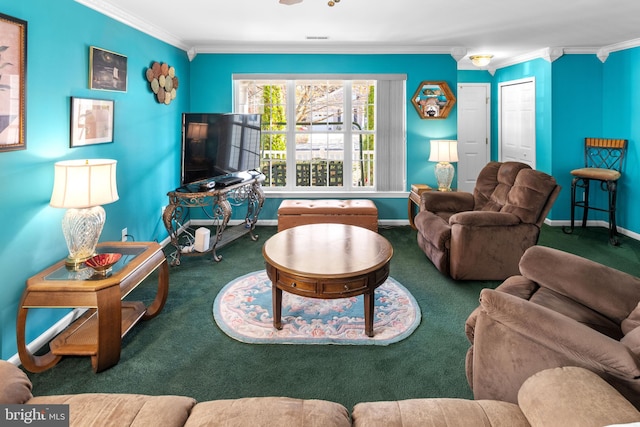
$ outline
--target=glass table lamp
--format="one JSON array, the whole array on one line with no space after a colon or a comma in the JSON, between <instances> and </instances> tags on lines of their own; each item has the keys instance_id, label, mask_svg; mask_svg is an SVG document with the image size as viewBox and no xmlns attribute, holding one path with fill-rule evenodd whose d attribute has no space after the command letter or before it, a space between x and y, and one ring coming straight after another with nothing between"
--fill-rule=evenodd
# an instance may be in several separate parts
<instances>
[{"instance_id":1,"label":"glass table lamp","mask_svg":"<svg viewBox=\"0 0 640 427\"><path fill-rule=\"evenodd\" d=\"M62 221L63 232L68 248L69 254L66 261L66 265L72 268L79 268L82 263L94 255L96 247L106 219L106 215L102 205L114 202L119 199L116 183L116 161L108 159L90 159L88 160L78 160L62 161L55 163L54 185L50 202L51 207L67 209Z\"/></svg>"},{"instance_id":2,"label":"glass table lamp","mask_svg":"<svg viewBox=\"0 0 640 427\"><path fill-rule=\"evenodd\" d=\"M435 168L435 174L438 184L438 191L451 191L451 185L454 175L454 168L451 162L458 162L457 141L455 140L431 140L431 145L429 161L433 161L438 162Z\"/></svg>"}]
</instances>

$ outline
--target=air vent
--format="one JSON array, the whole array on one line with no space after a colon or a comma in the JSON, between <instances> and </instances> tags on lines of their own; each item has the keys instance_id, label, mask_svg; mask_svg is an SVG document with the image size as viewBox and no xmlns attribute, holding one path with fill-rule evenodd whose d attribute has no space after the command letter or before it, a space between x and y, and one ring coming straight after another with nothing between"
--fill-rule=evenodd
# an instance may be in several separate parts
<instances>
[{"instance_id":1,"label":"air vent","mask_svg":"<svg viewBox=\"0 0 640 427\"><path fill-rule=\"evenodd\" d=\"M309 40L326 40L330 37L326 36L306 36L306 39Z\"/></svg>"}]
</instances>

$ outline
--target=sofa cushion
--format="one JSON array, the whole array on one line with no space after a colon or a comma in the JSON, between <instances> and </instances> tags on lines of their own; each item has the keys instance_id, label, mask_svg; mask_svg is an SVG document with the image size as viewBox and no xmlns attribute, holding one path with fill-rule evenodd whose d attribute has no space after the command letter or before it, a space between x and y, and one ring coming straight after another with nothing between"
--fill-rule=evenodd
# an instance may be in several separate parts
<instances>
[{"instance_id":1,"label":"sofa cushion","mask_svg":"<svg viewBox=\"0 0 640 427\"><path fill-rule=\"evenodd\" d=\"M533 427L560 426L604 426L609 424L630 422L639 420L640 414L628 400L595 373L585 369L571 366L542 370L528 378L521 387L518 394L518 405Z\"/></svg>"},{"instance_id":2,"label":"sofa cushion","mask_svg":"<svg viewBox=\"0 0 640 427\"><path fill-rule=\"evenodd\" d=\"M523 163L515 162L503 162L499 168L497 175L497 184L491 195L490 199L481 209L485 211L501 211L504 206L508 201L508 197L519 174L523 169L530 170L530 166Z\"/></svg>"},{"instance_id":3,"label":"sofa cushion","mask_svg":"<svg viewBox=\"0 0 640 427\"><path fill-rule=\"evenodd\" d=\"M620 340L622 333L618 325L605 316L578 302L571 298L544 287L540 287L528 300L571 318L591 328L616 340Z\"/></svg>"},{"instance_id":4,"label":"sofa cushion","mask_svg":"<svg viewBox=\"0 0 640 427\"><path fill-rule=\"evenodd\" d=\"M473 193L474 199L474 210L483 210L484 206L491 200L491 196L494 191L498 181L497 175L501 165L501 162L489 162L480 172L477 178Z\"/></svg>"},{"instance_id":5,"label":"sofa cushion","mask_svg":"<svg viewBox=\"0 0 640 427\"><path fill-rule=\"evenodd\" d=\"M4 360L0 360L0 404L24 404L32 398L32 384L26 374L16 366Z\"/></svg>"},{"instance_id":6,"label":"sofa cushion","mask_svg":"<svg viewBox=\"0 0 640 427\"><path fill-rule=\"evenodd\" d=\"M468 400L449 398L413 399L395 401L357 403L352 411L353 427L408 427L412 426L429 427L456 427L495 426L513 427L524 426L529 427L529 424L517 405L505 402L485 400Z\"/></svg>"},{"instance_id":7,"label":"sofa cushion","mask_svg":"<svg viewBox=\"0 0 640 427\"><path fill-rule=\"evenodd\" d=\"M626 335L631 331L637 329L640 325L640 303L638 303L634 310L621 322L621 326L622 332Z\"/></svg>"},{"instance_id":8,"label":"sofa cushion","mask_svg":"<svg viewBox=\"0 0 640 427\"><path fill-rule=\"evenodd\" d=\"M70 412L70 426L95 426L142 427L149 426L176 427L183 426L196 402L193 398L180 396L152 396L133 394L88 393L87 394L43 396L35 397L26 403L31 404L68 404Z\"/></svg>"},{"instance_id":9,"label":"sofa cushion","mask_svg":"<svg viewBox=\"0 0 640 427\"><path fill-rule=\"evenodd\" d=\"M627 333L620 341L623 344L629 348L634 353L640 357L640 327L639 327Z\"/></svg>"},{"instance_id":10,"label":"sofa cushion","mask_svg":"<svg viewBox=\"0 0 640 427\"><path fill-rule=\"evenodd\" d=\"M522 222L531 224L536 223L550 195L557 186L556 180L552 177L542 172L530 169L521 170L516 178L513 186L509 192L506 202L501 211L512 213L519 217Z\"/></svg>"},{"instance_id":11,"label":"sofa cushion","mask_svg":"<svg viewBox=\"0 0 640 427\"><path fill-rule=\"evenodd\" d=\"M345 407L337 403L321 400L308 400L283 397L254 397L236 399L208 401L197 404L193 409L185 427L205 426L244 427L251 426L272 427L293 426L316 427L349 427L351 424L348 412Z\"/></svg>"}]
</instances>

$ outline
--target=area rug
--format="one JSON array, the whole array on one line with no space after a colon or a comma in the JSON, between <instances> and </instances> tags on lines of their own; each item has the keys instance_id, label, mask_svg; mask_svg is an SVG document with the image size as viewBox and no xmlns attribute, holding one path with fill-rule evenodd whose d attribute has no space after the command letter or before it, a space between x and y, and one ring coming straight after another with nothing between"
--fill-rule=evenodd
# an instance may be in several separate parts
<instances>
[{"instance_id":1,"label":"area rug","mask_svg":"<svg viewBox=\"0 0 640 427\"><path fill-rule=\"evenodd\" d=\"M221 330L231 337L242 342L256 344L320 344L365 345L386 345L402 340L411 334L422 320L419 306L409 291L391 277L375 290L374 329L374 337L368 337L364 331L364 296L326 300L302 297L283 291L282 312L282 330L277 330L273 327L272 308L272 285L264 269L240 277L227 284L216 296L213 307L214 318Z\"/></svg>"}]
</instances>

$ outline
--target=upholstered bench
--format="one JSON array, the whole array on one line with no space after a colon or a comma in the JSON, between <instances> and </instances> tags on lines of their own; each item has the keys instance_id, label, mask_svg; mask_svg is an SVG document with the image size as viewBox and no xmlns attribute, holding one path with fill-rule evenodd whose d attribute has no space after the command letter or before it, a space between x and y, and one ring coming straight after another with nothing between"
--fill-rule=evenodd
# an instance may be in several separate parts
<instances>
[{"instance_id":1,"label":"upholstered bench","mask_svg":"<svg viewBox=\"0 0 640 427\"><path fill-rule=\"evenodd\" d=\"M282 231L295 226L319 223L337 223L364 227L376 232L378 231L378 213L377 208L373 201L364 199L341 200L329 199L320 199L316 200L284 200L280 205L278 211L278 231Z\"/></svg>"}]
</instances>

